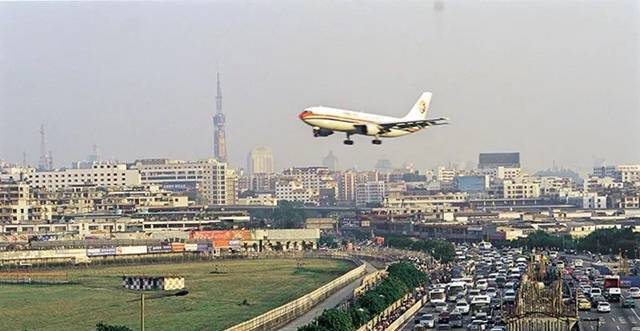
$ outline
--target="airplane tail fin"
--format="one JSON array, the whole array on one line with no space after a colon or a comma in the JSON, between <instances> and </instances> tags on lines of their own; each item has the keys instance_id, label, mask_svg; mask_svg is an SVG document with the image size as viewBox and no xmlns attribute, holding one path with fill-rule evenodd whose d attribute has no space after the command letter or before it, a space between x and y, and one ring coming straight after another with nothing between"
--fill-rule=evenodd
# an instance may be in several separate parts
<instances>
[{"instance_id":1,"label":"airplane tail fin","mask_svg":"<svg viewBox=\"0 0 640 331\"><path fill-rule=\"evenodd\" d=\"M409 112L402 120L422 120L426 119L427 114L432 94L431 92L424 92L414 105Z\"/></svg>"}]
</instances>

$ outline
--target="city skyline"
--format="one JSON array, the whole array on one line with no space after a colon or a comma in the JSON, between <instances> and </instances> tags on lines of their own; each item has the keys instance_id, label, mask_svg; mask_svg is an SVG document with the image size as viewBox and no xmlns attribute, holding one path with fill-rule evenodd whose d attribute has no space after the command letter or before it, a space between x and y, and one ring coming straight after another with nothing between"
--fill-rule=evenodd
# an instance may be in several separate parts
<instances>
[{"instance_id":1,"label":"city skyline","mask_svg":"<svg viewBox=\"0 0 640 331\"><path fill-rule=\"evenodd\" d=\"M625 164L640 159L640 151L632 147L640 138L633 125L639 121L638 78L637 2L625 1L606 5L590 1L576 5L545 2L505 6L488 4L478 7L465 0L434 11L432 4L375 4L359 15L359 5L316 4L295 4L276 10L259 4L248 8L236 3L127 5L126 13L120 10L124 4L0 4L0 28L6 65L0 65L0 103L3 119L0 123L0 157L19 164L24 151L30 164L37 164L39 144L38 127L41 122L47 126L47 148L53 152L57 168L84 157L92 144L100 145L105 159L133 160L150 157L200 160L211 156L213 128L210 119L215 106L216 71L225 76L225 105L228 109L227 142L232 167L243 167L247 151L259 144L271 146L281 166L317 164L332 149L344 167L371 168L377 159L388 158L398 165L408 161L423 169L449 163L475 162L478 152L521 151L525 168L545 169L557 164L586 173L595 164ZM308 127L297 121L296 114L307 106L321 104L396 115L405 114L417 94L425 90L433 91L432 116L450 115L452 125L372 146L368 140L356 138L356 146L342 146L342 137L334 136L314 140ZM344 33L337 22L352 15L360 27ZM326 13L328 19L312 26L302 24L308 16ZM389 21L389 32L375 27L382 18ZM493 34L492 43L475 42L484 34ZM131 31L121 39L118 26L127 26ZM511 45L509 54L498 51L502 44ZM545 12L545 25L540 27L537 15ZM343 45L338 58L330 45ZM117 56L109 49L127 49ZM522 68L529 68L527 76L521 75ZM577 39L573 26L582 31ZM74 36L74 42L61 42ZM382 52L377 45L388 45Z\"/></svg>"}]
</instances>

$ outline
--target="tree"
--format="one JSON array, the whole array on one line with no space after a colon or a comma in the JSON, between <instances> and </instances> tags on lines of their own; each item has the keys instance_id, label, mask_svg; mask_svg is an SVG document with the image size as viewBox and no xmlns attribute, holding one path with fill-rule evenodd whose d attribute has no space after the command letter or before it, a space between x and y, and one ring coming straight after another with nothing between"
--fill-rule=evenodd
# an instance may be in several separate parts
<instances>
[{"instance_id":1,"label":"tree","mask_svg":"<svg viewBox=\"0 0 640 331\"><path fill-rule=\"evenodd\" d=\"M330 330L335 331L351 331L355 329L351 317L348 313L343 310L339 308L333 308L331 309L324 310L322 314L318 317L317 321L319 326L323 326Z\"/></svg>"},{"instance_id":2,"label":"tree","mask_svg":"<svg viewBox=\"0 0 640 331\"><path fill-rule=\"evenodd\" d=\"M371 318L371 316L368 311L367 309L358 306L354 306L349 309L349 314L351 318L353 325L357 328L363 325L368 322Z\"/></svg>"}]
</instances>

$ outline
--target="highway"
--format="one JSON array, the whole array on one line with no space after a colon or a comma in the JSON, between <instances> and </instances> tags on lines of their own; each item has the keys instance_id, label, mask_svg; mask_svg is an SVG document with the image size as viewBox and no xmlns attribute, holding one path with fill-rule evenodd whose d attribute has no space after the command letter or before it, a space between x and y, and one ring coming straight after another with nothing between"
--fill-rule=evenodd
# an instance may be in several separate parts
<instances>
[{"instance_id":1,"label":"highway","mask_svg":"<svg viewBox=\"0 0 640 331\"><path fill-rule=\"evenodd\" d=\"M618 331L631 330L632 327L636 326L640 327L640 317L638 314L638 308L623 308L618 304L611 304L612 308L610 313L598 313L594 307L589 311L580 311L579 314L581 321L581 330L598 331L596 330L607 331ZM599 330L598 327L598 323L594 321L587 322L583 319L596 319L597 317L600 321Z\"/></svg>"},{"instance_id":2,"label":"highway","mask_svg":"<svg viewBox=\"0 0 640 331\"><path fill-rule=\"evenodd\" d=\"M611 303L611 313L598 313L595 306L588 310L579 311L580 325L580 330L597 331L621 331L630 330L634 327L640 327L640 300L636 299L637 308L622 308L620 303ZM592 260L589 256L583 255L578 256L574 255L567 255L561 254L572 260L578 258L583 260L585 265L589 266L592 265ZM623 297L628 297L628 289L622 289ZM592 321L599 318L599 321Z\"/></svg>"}]
</instances>

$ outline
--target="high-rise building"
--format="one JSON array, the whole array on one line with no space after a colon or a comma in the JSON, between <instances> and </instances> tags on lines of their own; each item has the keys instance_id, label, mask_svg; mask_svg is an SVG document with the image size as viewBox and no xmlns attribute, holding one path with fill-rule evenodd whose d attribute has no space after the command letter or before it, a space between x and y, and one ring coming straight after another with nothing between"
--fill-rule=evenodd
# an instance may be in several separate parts
<instances>
[{"instance_id":1,"label":"high-rise building","mask_svg":"<svg viewBox=\"0 0 640 331\"><path fill-rule=\"evenodd\" d=\"M261 146L255 148L251 150L247 158L247 170L249 175L260 174L269 174L274 173L274 164L273 155L271 149L267 147Z\"/></svg>"},{"instance_id":2,"label":"high-rise building","mask_svg":"<svg viewBox=\"0 0 640 331\"><path fill-rule=\"evenodd\" d=\"M382 204L384 200L386 194L385 185L385 181L366 181L368 182L356 183L356 206L365 206L373 204Z\"/></svg>"},{"instance_id":3,"label":"high-rise building","mask_svg":"<svg viewBox=\"0 0 640 331\"><path fill-rule=\"evenodd\" d=\"M222 109L222 96L220 78L219 72L217 75L217 84L216 107L216 113L213 118L214 126L214 155L215 159L221 162L226 162L227 160L226 140L225 133L225 116Z\"/></svg>"},{"instance_id":4,"label":"high-rise building","mask_svg":"<svg viewBox=\"0 0 640 331\"><path fill-rule=\"evenodd\" d=\"M330 171L335 171L339 170L339 164L338 160L335 156L331 150L328 155L323 159L323 166L327 167Z\"/></svg>"},{"instance_id":5,"label":"high-rise building","mask_svg":"<svg viewBox=\"0 0 640 331\"><path fill-rule=\"evenodd\" d=\"M142 184L152 184L157 185L166 190L174 192L180 192L196 195L196 201L200 203L214 205L224 205L231 200L231 195L227 195L227 188L231 187L227 179L227 165L214 159L198 161L184 161L161 159L147 159L137 161L134 167L140 171Z\"/></svg>"}]
</instances>

